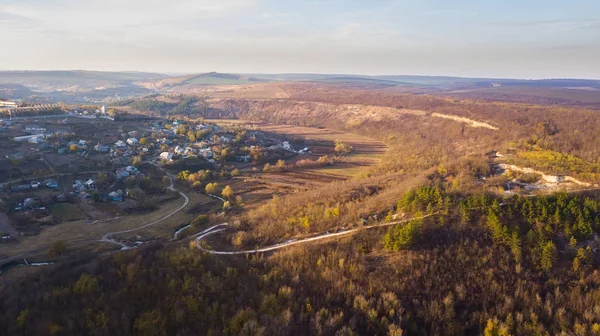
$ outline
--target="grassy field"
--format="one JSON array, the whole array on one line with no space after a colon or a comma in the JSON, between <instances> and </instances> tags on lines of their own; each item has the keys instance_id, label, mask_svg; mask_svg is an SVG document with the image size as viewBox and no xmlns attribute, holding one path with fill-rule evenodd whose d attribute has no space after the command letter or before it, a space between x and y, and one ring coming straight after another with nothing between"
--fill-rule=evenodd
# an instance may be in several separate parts
<instances>
[{"instance_id":1,"label":"grassy field","mask_svg":"<svg viewBox=\"0 0 600 336\"><path fill-rule=\"evenodd\" d=\"M70 221L84 219L88 216L84 212L75 205L68 203L58 203L50 206L49 205L49 209L53 216L57 217L63 221Z\"/></svg>"},{"instance_id":2,"label":"grassy field","mask_svg":"<svg viewBox=\"0 0 600 336\"><path fill-rule=\"evenodd\" d=\"M316 169L311 169L308 171L312 172L326 174L332 174L344 176L349 177L358 177L367 172L367 168L358 166L346 165L337 164L331 167L327 167Z\"/></svg>"}]
</instances>

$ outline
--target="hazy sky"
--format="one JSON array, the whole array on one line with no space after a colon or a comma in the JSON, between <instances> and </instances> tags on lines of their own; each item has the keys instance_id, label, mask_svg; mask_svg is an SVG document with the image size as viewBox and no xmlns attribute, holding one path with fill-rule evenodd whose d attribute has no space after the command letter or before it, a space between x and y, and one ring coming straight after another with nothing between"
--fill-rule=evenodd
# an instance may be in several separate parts
<instances>
[{"instance_id":1,"label":"hazy sky","mask_svg":"<svg viewBox=\"0 0 600 336\"><path fill-rule=\"evenodd\" d=\"M536 78L562 77L600 78L600 0L138 0L0 0L0 69L68 69L131 70L186 73L211 71L257 73L301 72L371 74L413 74Z\"/></svg>"}]
</instances>

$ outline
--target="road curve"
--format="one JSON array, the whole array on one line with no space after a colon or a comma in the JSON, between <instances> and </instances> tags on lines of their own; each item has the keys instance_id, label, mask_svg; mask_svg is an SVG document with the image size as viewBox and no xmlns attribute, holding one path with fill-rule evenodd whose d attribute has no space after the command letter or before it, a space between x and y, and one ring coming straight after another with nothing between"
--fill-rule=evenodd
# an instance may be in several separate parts
<instances>
[{"instance_id":1,"label":"road curve","mask_svg":"<svg viewBox=\"0 0 600 336\"><path fill-rule=\"evenodd\" d=\"M280 249L294 245L301 244L346 235L357 232L361 230L365 230L383 227L405 223L415 219L423 219L435 215L435 213L419 217L411 218L403 220L366 226L361 228L357 228L335 233L328 233L313 237L299 240L290 241L266 247L252 250L234 251L218 251L207 249L201 246L200 241L204 238L210 235L226 230L229 225L228 223L218 224L203 231L197 235L194 241L196 248L207 253L217 255L234 255L251 254L263 252L267 252Z\"/></svg>"},{"instance_id":2,"label":"road curve","mask_svg":"<svg viewBox=\"0 0 600 336\"><path fill-rule=\"evenodd\" d=\"M132 248L127 245L123 243L117 241L112 238L115 235L133 232L147 228L157 224L171 217L179 212L185 208L189 204L189 200L188 196L174 187L173 179L170 173L167 172L162 168L153 163L149 162L150 164L154 165L165 172L169 178L170 184L168 188L170 190L178 192L184 199L184 203L179 207L175 210L168 214L156 220L142 226L132 229L125 230L114 232L106 233L99 241L113 244L118 245L123 249L127 249Z\"/></svg>"}]
</instances>

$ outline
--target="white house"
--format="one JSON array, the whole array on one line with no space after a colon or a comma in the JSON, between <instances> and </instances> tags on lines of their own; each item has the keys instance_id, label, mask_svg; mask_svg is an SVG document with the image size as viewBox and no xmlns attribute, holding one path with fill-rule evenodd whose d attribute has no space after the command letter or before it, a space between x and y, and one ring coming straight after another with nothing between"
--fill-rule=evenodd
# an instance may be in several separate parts
<instances>
[{"instance_id":1,"label":"white house","mask_svg":"<svg viewBox=\"0 0 600 336\"><path fill-rule=\"evenodd\" d=\"M127 140L127 144L131 145L132 146L137 146L139 144L139 140L136 138L130 138L128 139Z\"/></svg>"},{"instance_id":2,"label":"white house","mask_svg":"<svg viewBox=\"0 0 600 336\"><path fill-rule=\"evenodd\" d=\"M96 190L97 188L95 183L96 182L91 179L90 179L85 182L86 189L87 188L89 190Z\"/></svg>"},{"instance_id":3,"label":"white house","mask_svg":"<svg viewBox=\"0 0 600 336\"><path fill-rule=\"evenodd\" d=\"M36 144L43 143L44 141L44 136L42 135L36 135L36 136L29 138L28 141L29 143Z\"/></svg>"},{"instance_id":4,"label":"white house","mask_svg":"<svg viewBox=\"0 0 600 336\"><path fill-rule=\"evenodd\" d=\"M127 145L124 141L120 140L116 142L115 145L118 148L123 148L127 146Z\"/></svg>"},{"instance_id":5,"label":"white house","mask_svg":"<svg viewBox=\"0 0 600 336\"><path fill-rule=\"evenodd\" d=\"M175 153L179 154L183 154L185 150L185 148L181 146L177 145L174 150L175 152Z\"/></svg>"},{"instance_id":6,"label":"white house","mask_svg":"<svg viewBox=\"0 0 600 336\"><path fill-rule=\"evenodd\" d=\"M163 160L170 161L172 161L173 155L173 153L168 152L164 152L160 154L160 158Z\"/></svg>"}]
</instances>

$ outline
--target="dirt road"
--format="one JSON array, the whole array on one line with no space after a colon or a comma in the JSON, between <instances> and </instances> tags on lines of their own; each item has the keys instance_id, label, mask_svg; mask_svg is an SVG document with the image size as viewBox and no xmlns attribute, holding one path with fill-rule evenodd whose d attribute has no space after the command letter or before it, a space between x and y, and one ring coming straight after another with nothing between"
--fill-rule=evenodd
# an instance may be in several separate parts
<instances>
[{"instance_id":1,"label":"dirt road","mask_svg":"<svg viewBox=\"0 0 600 336\"><path fill-rule=\"evenodd\" d=\"M107 233L98 241L119 245L123 249L129 249L132 248L123 243L117 241L111 238L112 237L119 234L128 233L137 231L156 225L169 218L176 214L182 210L189 204L189 200L188 196L184 193L176 189L174 186L172 175L159 166L153 163L149 162L151 164L157 167L165 172L169 178L170 182L168 189L174 191L178 192L184 199L184 203L179 207L175 210L168 214L152 222L136 228L132 229L114 232Z\"/></svg>"},{"instance_id":2,"label":"dirt road","mask_svg":"<svg viewBox=\"0 0 600 336\"><path fill-rule=\"evenodd\" d=\"M435 215L435 213L420 217L385 223L377 224L360 228L357 228L335 233L326 233L314 237L297 240L289 240L283 243L278 244L258 249L238 251L219 251L203 248L200 243L203 238L216 233L226 230L229 225L228 223L219 224L205 230L198 234L194 241L197 248L202 251L210 254L221 255L232 255L251 254L263 252L267 252L280 249L294 245L317 241L347 235L363 230L383 227L405 223L415 219L423 219Z\"/></svg>"}]
</instances>

